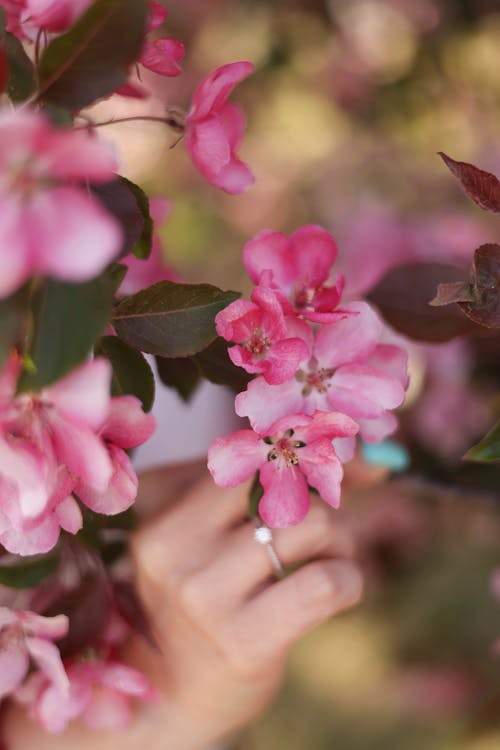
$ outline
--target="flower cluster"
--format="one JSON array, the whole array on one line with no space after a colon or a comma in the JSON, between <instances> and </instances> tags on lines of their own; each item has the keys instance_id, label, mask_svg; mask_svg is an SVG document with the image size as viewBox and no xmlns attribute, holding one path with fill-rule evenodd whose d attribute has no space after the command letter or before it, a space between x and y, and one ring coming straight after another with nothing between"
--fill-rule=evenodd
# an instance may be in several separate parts
<instances>
[{"instance_id":1,"label":"flower cluster","mask_svg":"<svg viewBox=\"0 0 500 750\"><path fill-rule=\"evenodd\" d=\"M184 44L162 33L168 13L157 0L0 0L6 27L0 38L0 339L0 564L5 585L24 588L26 606L0 606L0 699L12 696L48 731L60 733L75 716L94 728L118 728L127 724L133 697L150 700L155 694L144 675L120 662L118 647L130 628L147 634L147 617L134 593L120 611L116 562L125 555L138 484L129 451L148 439L156 424L150 413L156 386L147 355L159 356L160 372L187 355L197 357L213 345L216 332L231 344L229 359L253 377L236 400L236 413L249 418L251 427L212 444L209 466L219 485L234 485L259 473L263 492L259 513L273 527L299 522L307 512L309 484L333 507L339 504L344 461L352 454L356 434L375 442L396 429L392 410L402 402L406 385L406 357L400 349L384 341L382 323L366 302L343 301L344 277L332 271L338 248L330 234L319 226L305 226L290 236L264 231L244 246L244 262L254 287L249 301L207 284L185 284L164 261L157 226L172 209L168 200L149 200L140 188L119 175L114 149L96 136L96 129L112 122L93 122L95 102L115 94L146 99L150 94L141 82L141 67L166 78L180 76ZM123 118L160 120L182 139L193 163L209 184L233 196L253 185L254 175L238 154L246 124L242 111L229 101L235 87L255 71L251 61L232 61L208 73L195 88L189 109L168 106L162 117ZM97 606L85 603L89 581Z\"/></svg>"},{"instance_id":2,"label":"flower cluster","mask_svg":"<svg viewBox=\"0 0 500 750\"><path fill-rule=\"evenodd\" d=\"M400 347L383 342L383 325L375 312L365 301L351 302L340 306L344 279L331 273L337 250L332 236L319 226L309 225L298 230L289 238L278 232L263 232L246 244L243 254L246 269L255 285L249 301L237 300L216 316L218 334L235 345L228 349L232 362L257 375L236 398L235 407L238 415L249 419L251 428L214 441L209 452L209 467L216 482L222 486L234 486L250 478L258 470L264 492L258 508L261 516L271 527L282 527L300 522L306 514L309 506L308 484L315 488L327 503L335 507L339 504L343 462L354 455L354 436L359 432L367 442L378 442L396 430L397 422L392 411L402 403L407 385L407 355Z\"/></svg>"},{"instance_id":3,"label":"flower cluster","mask_svg":"<svg viewBox=\"0 0 500 750\"><path fill-rule=\"evenodd\" d=\"M0 379L0 542L9 552L26 555L48 552L57 542L61 528L74 535L82 526L82 513L75 496L96 513L115 514L125 510L134 502L137 491L137 478L125 450L143 443L154 431L154 417L144 414L137 399L133 396L109 397L111 370L109 363L103 359L95 359L84 364L56 383L38 393L15 393L20 360L13 355Z\"/></svg>"}]
</instances>

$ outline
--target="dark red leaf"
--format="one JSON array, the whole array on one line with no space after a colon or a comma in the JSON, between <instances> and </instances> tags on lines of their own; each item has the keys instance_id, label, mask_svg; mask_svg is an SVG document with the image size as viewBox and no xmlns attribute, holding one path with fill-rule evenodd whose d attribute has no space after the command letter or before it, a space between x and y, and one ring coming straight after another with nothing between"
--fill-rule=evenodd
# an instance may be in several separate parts
<instances>
[{"instance_id":1,"label":"dark red leaf","mask_svg":"<svg viewBox=\"0 0 500 750\"><path fill-rule=\"evenodd\" d=\"M439 282L463 282L464 271L449 265L426 263L419 263L392 269L367 296L379 309L386 321L397 330L413 339L434 342L442 342L464 334L481 331L480 327L475 325L462 314L456 305L441 308L431 307L428 302L435 294Z\"/></svg>"},{"instance_id":2,"label":"dark red leaf","mask_svg":"<svg viewBox=\"0 0 500 750\"><path fill-rule=\"evenodd\" d=\"M471 283L474 293L474 302L459 302L460 307L467 316L476 323L489 328L500 328L500 246L496 244L485 244L478 248L475 252L471 278Z\"/></svg>"},{"instance_id":3,"label":"dark red leaf","mask_svg":"<svg viewBox=\"0 0 500 750\"><path fill-rule=\"evenodd\" d=\"M460 182L466 194L478 205L485 210L496 213L500 212L500 182L495 175L480 169L469 163L456 161L442 152L438 152L448 168L452 173Z\"/></svg>"},{"instance_id":4,"label":"dark red leaf","mask_svg":"<svg viewBox=\"0 0 500 750\"><path fill-rule=\"evenodd\" d=\"M3 46L4 45L0 45L0 94L6 90L8 84L9 76L9 67L8 58L5 50Z\"/></svg>"}]
</instances>

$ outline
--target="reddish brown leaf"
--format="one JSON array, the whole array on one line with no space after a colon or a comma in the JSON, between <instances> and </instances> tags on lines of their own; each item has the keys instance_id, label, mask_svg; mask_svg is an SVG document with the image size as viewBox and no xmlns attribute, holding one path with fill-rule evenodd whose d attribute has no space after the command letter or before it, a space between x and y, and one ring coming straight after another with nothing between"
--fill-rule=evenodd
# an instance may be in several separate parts
<instances>
[{"instance_id":1,"label":"reddish brown leaf","mask_svg":"<svg viewBox=\"0 0 500 750\"><path fill-rule=\"evenodd\" d=\"M475 252L471 278L471 284L473 288L475 301L471 302L460 302L459 306L470 319L483 326L490 328L500 328L500 246L496 244L486 244L479 247Z\"/></svg>"},{"instance_id":2,"label":"reddish brown leaf","mask_svg":"<svg viewBox=\"0 0 500 750\"><path fill-rule=\"evenodd\" d=\"M441 308L431 307L428 302L435 294L438 282L463 282L464 271L454 267L441 264L419 263L392 269L370 293L367 298L376 305L388 323L400 332L416 340L440 342L449 340L453 337L482 330L465 317L455 305Z\"/></svg>"},{"instance_id":3,"label":"reddish brown leaf","mask_svg":"<svg viewBox=\"0 0 500 750\"><path fill-rule=\"evenodd\" d=\"M480 169L469 163L456 161L442 152L438 152L448 168L459 181L466 194L478 205L485 210L496 213L500 212L500 182L495 175Z\"/></svg>"},{"instance_id":4,"label":"reddish brown leaf","mask_svg":"<svg viewBox=\"0 0 500 750\"><path fill-rule=\"evenodd\" d=\"M6 90L9 78L9 65L7 55L3 46L4 45L0 45L0 94Z\"/></svg>"}]
</instances>

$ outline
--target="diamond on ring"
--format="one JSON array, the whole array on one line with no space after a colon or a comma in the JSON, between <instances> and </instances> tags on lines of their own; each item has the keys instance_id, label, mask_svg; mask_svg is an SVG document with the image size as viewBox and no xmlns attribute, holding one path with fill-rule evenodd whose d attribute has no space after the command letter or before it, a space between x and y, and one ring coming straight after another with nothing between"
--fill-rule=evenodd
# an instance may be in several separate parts
<instances>
[{"instance_id":1,"label":"diamond on ring","mask_svg":"<svg viewBox=\"0 0 500 750\"><path fill-rule=\"evenodd\" d=\"M256 528L254 532L254 538L259 544L266 545L272 543L272 532L267 526L263 525Z\"/></svg>"}]
</instances>

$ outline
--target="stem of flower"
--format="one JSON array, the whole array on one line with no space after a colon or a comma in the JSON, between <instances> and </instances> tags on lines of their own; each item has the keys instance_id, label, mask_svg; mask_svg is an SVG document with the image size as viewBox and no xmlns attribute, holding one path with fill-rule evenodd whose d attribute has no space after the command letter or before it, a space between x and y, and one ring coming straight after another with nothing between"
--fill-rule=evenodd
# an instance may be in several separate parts
<instances>
[{"instance_id":1,"label":"stem of flower","mask_svg":"<svg viewBox=\"0 0 500 750\"><path fill-rule=\"evenodd\" d=\"M90 122L86 125L77 126L72 129L76 130L82 130L92 128L96 128L126 122L139 121L158 122L168 126L169 118L164 116L150 116L142 115L140 116L133 116L115 119L115 118L106 121L95 123Z\"/></svg>"}]
</instances>

